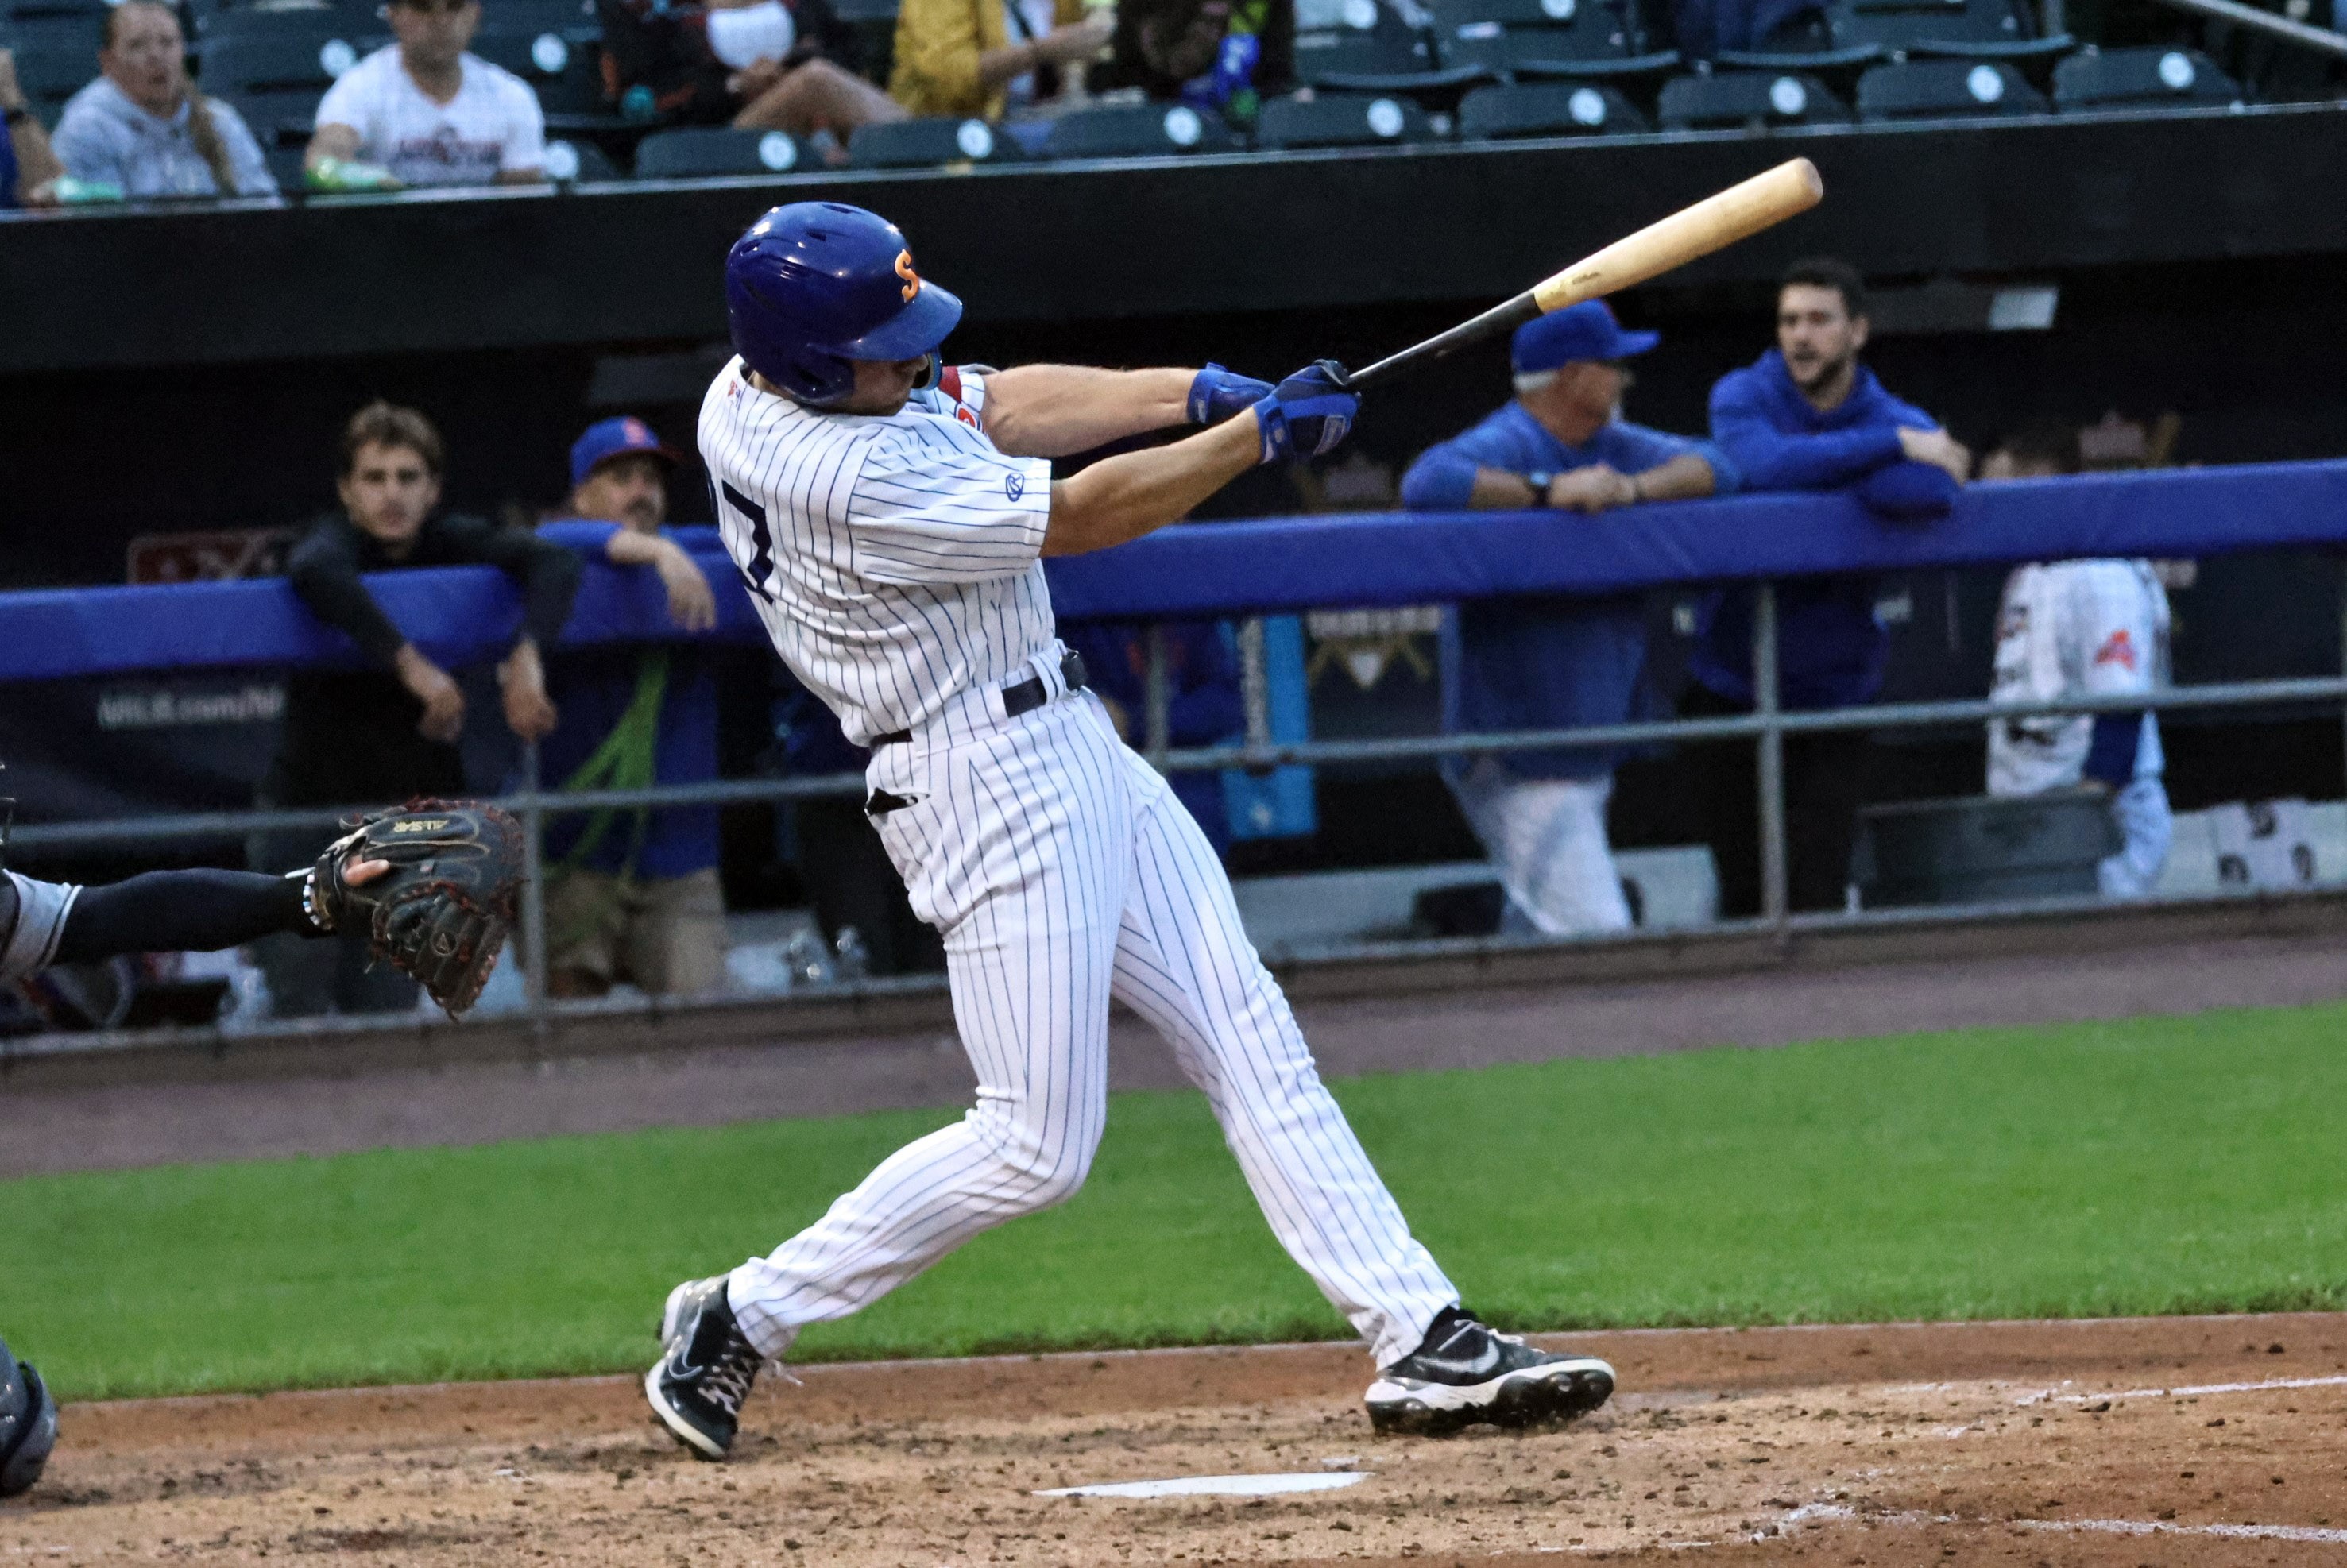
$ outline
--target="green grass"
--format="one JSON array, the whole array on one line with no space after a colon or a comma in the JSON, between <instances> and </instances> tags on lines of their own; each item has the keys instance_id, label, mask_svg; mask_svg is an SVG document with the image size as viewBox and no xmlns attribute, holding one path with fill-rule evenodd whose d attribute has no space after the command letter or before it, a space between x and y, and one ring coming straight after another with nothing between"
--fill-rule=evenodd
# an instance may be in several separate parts
<instances>
[{"instance_id":1,"label":"green grass","mask_svg":"<svg viewBox=\"0 0 2347 1568\"><path fill-rule=\"evenodd\" d=\"M1336 1086L1362 1138L1471 1305L1518 1327L2122 1314L2347 1306L2347 1007L2316 1008L1355 1080ZM647 1364L650 1320L669 1285L770 1248L901 1142L948 1118L924 1112L0 1182L0 1327L70 1398L603 1371ZM1195 1095L1121 1095L1090 1186L1068 1206L990 1234L865 1314L808 1333L807 1358L1341 1336L1344 1325L1275 1245Z\"/></svg>"}]
</instances>

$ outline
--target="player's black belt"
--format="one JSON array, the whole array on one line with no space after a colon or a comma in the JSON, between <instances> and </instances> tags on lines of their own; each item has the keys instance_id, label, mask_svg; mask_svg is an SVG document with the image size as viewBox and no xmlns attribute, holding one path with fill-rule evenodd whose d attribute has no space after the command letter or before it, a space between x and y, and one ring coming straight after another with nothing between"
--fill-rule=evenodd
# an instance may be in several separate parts
<instances>
[{"instance_id":1,"label":"player's black belt","mask_svg":"<svg viewBox=\"0 0 2347 1568\"><path fill-rule=\"evenodd\" d=\"M1050 688L1040 675L1001 688L1005 717L1015 718L1045 705L1051 699ZM1066 651L1060 667L1066 692L1084 690L1089 684L1088 671L1080 654L1073 650ZM910 743L910 729L900 729L875 735L871 745L877 747Z\"/></svg>"}]
</instances>

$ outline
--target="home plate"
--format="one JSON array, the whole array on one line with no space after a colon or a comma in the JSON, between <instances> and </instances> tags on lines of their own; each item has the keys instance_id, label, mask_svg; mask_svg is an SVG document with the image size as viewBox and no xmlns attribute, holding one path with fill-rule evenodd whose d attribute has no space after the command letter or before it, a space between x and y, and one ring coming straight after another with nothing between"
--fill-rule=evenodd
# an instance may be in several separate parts
<instances>
[{"instance_id":1,"label":"home plate","mask_svg":"<svg viewBox=\"0 0 2347 1568\"><path fill-rule=\"evenodd\" d=\"M1346 1488L1368 1479L1371 1471L1277 1473L1180 1478L1072 1487L1035 1491L1034 1495L1044 1497L1083 1496L1089 1497L1153 1498L1192 1495L1255 1496L1319 1491Z\"/></svg>"}]
</instances>

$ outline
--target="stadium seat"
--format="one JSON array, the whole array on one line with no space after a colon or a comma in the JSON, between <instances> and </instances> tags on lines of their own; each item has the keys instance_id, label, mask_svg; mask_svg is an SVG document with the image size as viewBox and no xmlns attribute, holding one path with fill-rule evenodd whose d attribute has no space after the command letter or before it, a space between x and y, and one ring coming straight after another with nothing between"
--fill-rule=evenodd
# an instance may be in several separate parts
<instances>
[{"instance_id":1,"label":"stadium seat","mask_svg":"<svg viewBox=\"0 0 2347 1568\"><path fill-rule=\"evenodd\" d=\"M1043 150L1044 157L1105 159L1174 155L1202 151L1233 150L1240 146L1239 138L1216 117L1202 114L1186 105L1149 104L1077 110L1061 116L1052 123Z\"/></svg>"},{"instance_id":2,"label":"stadium seat","mask_svg":"<svg viewBox=\"0 0 2347 1568\"><path fill-rule=\"evenodd\" d=\"M1884 57L1883 46L1852 35L1849 12L1830 4L1825 10L1798 13L1750 50L1720 49L1714 59L1719 67L1795 74L1840 74L1840 79L1848 80L1848 74Z\"/></svg>"},{"instance_id":3,"label":"stadium seat","mask_svg":"<svg viewBox=\"0 0 2347 1568\"><path fill-rule=\"evenodd\" d=\"M85 46L67 48L54 46L21 49L14 55L18 84L36 117L46 126L53 129L67 100L98 75L95 41Z\"/></svg>"},{"instance_id":4,"label":"stadium seat","mask_svg":"<svg viewBox=\"0 0 2347 1568\"><path fill-rule=\"evenodd\" d=\"M1415 18L1378 0L1334 0L1329 4L1300 8L1293 50L1297 80L1318 90L1383 92L1450 91L1489 77L1480 67L1445 70L1429 37Z\"/></svg>"},{"instance_id":5,"label":"stadium seat","mask_svg":"<svg viewBox=\"0 0 2347 1568\"><path fill-rule=\"evenodd\" d=\"M854 131L847 146L852 164L866 168L932 167L960 163L995 163L1017 161L1025 156L1011 136L981 119L937 117L863 125Z\"/></svg>"},{"instance_id":6,"label":"stadium seat","mask_svg":"<svg viewBox=\"0 0 2347 1568\"><path fill-rule=\"evenodd\" d=\"M1859 81L1857 110L1861 120L1991 117L2047 113L2049 101L2008 63L1932 59L1885 65L1870 69Z\"/></svg>"},{"instance_id":7,"label":"stadium seat","mask_svg":"<svg viewBox=\"0 0 2347 1568\"><path fill-rule=\"evenodd\" d=\"M1474 140L1512 138L1640 133L1651 128L1645 117L1614 88L1585 83L1542 83L1482 87L1467 94L1459 107L1458 126L1461 138Z\"/></svg>"},{"instance_id":8,"label":"stadium seat","mask_svg":"<svg viewBox=\"0 0 2347 1568\"><path fill-rule=\"evenodd\" d=\"M316 106L333 82L364 55L362 46L348 39L255 34L230 36L206 45L200 56L203 91L233 102L262 146L307 139L314 126Z\"/></svg>"},{"instance_id":9,"label":"stadium seat","mask_svg":"<svg viewBox=\"0 0 2347 1568\"><path fill-rule=\"evenodd\" d=\"M298 146L285 147L263 145L263 159L282 194L297 196L306 191L305 148Z\"/></svg>"},{"instance_id":10,"label":"stadium seat","mask_svg":"<svg viewBox=\"0 0 2347 1568\"><path fill-rule=\"evenodd\" d=\"M2184 106L2239 102L2241 88L2199 51L2153 46L2097 51L2090 47L2059 61L2054 75L2054 102L2058 110L2144 108L2170 104Z\"/></svg>"},{"instance_id":11,"label":"stadium seat","mask_svg":"<svg viewBox=\"0 0 2347 1568\"><path fill-rule=\"evenodd\" d=\"M488 0L484 8L482 33L533 35L548 31L587 39L600 36L600 28L594 0Z\"/></svg>"},{"instance_id":12,"label":"stadium seat","mask_svg":"<svg viewBox=\"0 0 2347 1568\"><path fill-rule=\"evenodd\" d=\"M105 15L110 8L106 0L0 0L0 45L22 52L51 52L77 54L88 63L84 80L97 74L94 57L102 39Z\"/></svg>"},{"instance_id":13,"label":"stadium seat","mask_svg":"<svg viewBox=\"0 0 2347 1568\"><path fill-rule=\"evenodd\" d=\"M1405 97L1363 94L1330 94L1302 101L1291 97L1265 103L1255 130L1259 148L1289 149L1307 148L1357 146L1423 141L1434 135L1431 123L1423 110Z\"/></svg>"},{"instance_id":14,"label":"stadium seat","mask_svg":"<svg viewBox=\"0 0 2347 1568\"><path fill-rule=\"evenodd\" d=\"M548 140L544 168L548 178L559 184L613 182L623 178L610 158L590 141L557 138Z\"/></svg>"},{"instance_id":15,"label":"stadium seat","mask_svg":"<svg viewBox=\"0 0 2347 1568\"><path fill-rule=\"evenodd\" d=\"M1663 85L1658 104L1658 118L1665 128L1684 129L1850 123L1852 118L1846 105L1816 78L1799 74L1737 71L1675 77Z\"/></svg>"},{"instance_id":16,"label":"stadium seat","mask_svg":"<svg viewBox=\"0 0 2347 1568\"><path fill-rule=\"evenodd\" d=\"M1479 65L1500 76L1524 79L1621 77L1656 74L1680 64L1676 50L1647 50L1624 0L1449 0L1435 11L1438 54L1446 67ZM1472 15L1503 11L1504 16Z\"/></svg>"},{"instance_id":17,"label":"stadium seat","mask_svg":"<svg viewBox=\"0 0 2347 1568\"><path fill-rule=\"evenodd\" d=\"M616 121L605 101L593 30L572 28L567 31L548 29L534 32L484 31L474 39L472 53L520 77L532 87L550 124L569 128L583 122Z\"/></svg>"},{"instance_id":18,"label":"stadium seat","mask_svg":"<svg viewBox=\"0 0 2347 1568\"><path fill-rule=\"evenodd\" d=\"M318 45L335 37L365 44L361 51L389 42L388 26L377 9L354 5L343 7L325 6L288 9L234 6L200 15L193 38L200 52L227 39L268 38L285 40L309 40Z\"/></svg>"},{"instance_id":19,"label":"stadium seat","mask_svg":"<svg viewBox=\"0 0 2347 1568\"><path fill-rule=\"evenodd\" d=\"M643 138L636 149L635 172L638 179L680 179L767 175L819 170L823 166L794 138L781 130L739 130L729 128L689 128L657 132Z\"/></svg>"},{"instance_id":20,"label":"stadium seat","mask_svg":"<svg viewBox=\"0 0 2347 1568\"><path fill-rule=\"evenodd\" d=\"M1849 12L1837 25L1838 36L1852 41L1871 43L1901 54L1973 59L2019 61L2053 58L2072 51L2076 42L2067 34L2042 37L2019 0L1849 0Z\"/></svg>"}]
</instances>

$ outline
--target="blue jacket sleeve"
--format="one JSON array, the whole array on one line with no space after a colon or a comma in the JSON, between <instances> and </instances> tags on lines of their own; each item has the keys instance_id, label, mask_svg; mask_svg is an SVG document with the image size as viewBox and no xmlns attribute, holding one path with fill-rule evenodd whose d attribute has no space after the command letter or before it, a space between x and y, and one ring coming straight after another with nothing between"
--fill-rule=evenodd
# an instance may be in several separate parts
<instances>
[{"instance_id":1,"label":"blue jacket sleeve","mask_svg":"<svg viewBox=\"0 0 2347 1568\"><path fill-rule=\"evenodd\" d=\"M606 562L609 543L620 530L620 526L615 523L581 520L562 520L541 525L537 531L538 538L573 551L585 559L599 562Z\"/></svg>"},{"instance_id":2,"label":"blue jacket sleeve","mask_svg":"<svg viewBox=\"0 0 2347 1568\"><path fill-rule=\"evenodd\" d=\"M2135 777L2143 727L2143 710L2095 714L2088 754L2082 767L2083 776L2102 782L2115 791L2126 787Z\"/></svg>"},{"instance_id":3,"label":"blue jacket sleeve","mask_svg":"<svg viewBox=\"0 0 2347 1568\"><path fill-rule=\"evenodd\" d=\"M1716 444L1677 436L1622 420L1608 427L1606 457L1622 472L1636 475L1657 468L1684 455L1701 456L1713 473L1715 497L1735 493L1741 486L1741 475L1736 466Z\"/></svg>"},{"instance_id":4,"label":"blue jacket sleeve","mask_svg":"<svg viewBox=\"0 0 2347 1568\"><path fill-rule=\"evenodd\" d=\"M1840 487L1901 457L1902 450L1895 426L1872 425L1844 431L1787 435L1775 428L1757 394L1747 387L1741 375L1730 374L1714 387L1710 409L1711 436L1739 471L1741 488L1751 491L1811 490Z\"/></svg>"},{"instance_id":5,"label":"blue jacket sleeve","mask_svg":"<svg viewBox=\"0 0 2347 1568\"><path fill-rule=\"evenodd\" d=\"M1902 521L1936 521L1949 515L1959 487L1952 477L1938 466L1902 459L1873 471L1852 488L1860 502L1884 518Z\"/></svg>"},{"instance_id":6,"label":"blue jacket sleeve","mask_svg":"<svg viewBox=\"0 0 2347 1568\"><path fill-rule=\"evenodd\" d=\"M1445 443L1429 449L1413 462L1401 481L1400 496L1406 508L1423 510L1462 510L1470 506L1478 463L1453 443Z\"/></svg>"}]
</instances>

